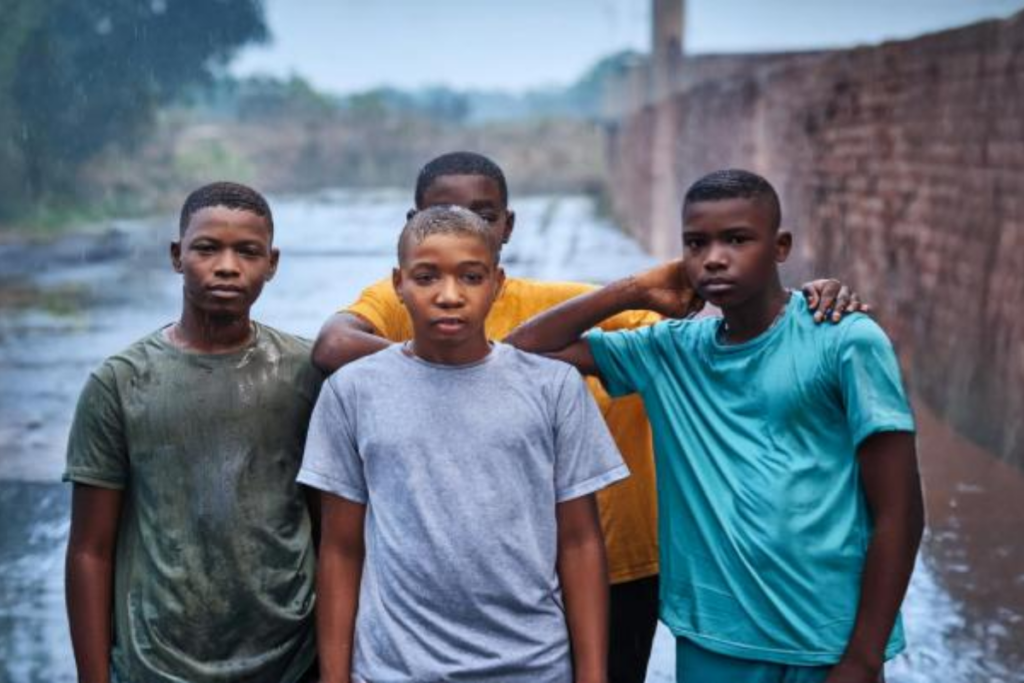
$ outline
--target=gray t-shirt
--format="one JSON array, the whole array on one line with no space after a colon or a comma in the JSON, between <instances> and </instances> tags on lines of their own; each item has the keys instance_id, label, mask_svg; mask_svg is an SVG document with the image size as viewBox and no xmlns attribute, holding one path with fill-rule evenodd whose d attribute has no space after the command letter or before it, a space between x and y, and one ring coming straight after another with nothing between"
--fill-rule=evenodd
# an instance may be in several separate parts
<instances>
[{"instance_id":1,"label":"gray t-shirt","mask_svg":"<svg viewBox=\"0 0 1024 683\"><path fill-rule=\"evenodd\" d=\"M299 482L368 506L365 531L366 553L355 634L354 679L376 683L451 681L561 683L572 680L570 647L558 575L556 504L594 492L629 475L590 394L575 368L497 343L481 362L462 366L435 365L408 355L397 345L345 367L328 380L313 414Z\"/></svg>"},{"instance_id":2,"label":"gray t-shirt","mask_svg":"<svg viewBox=\"0 0 1024 683\"><path fill-rule=\"evenodd\" d=\"M159 330L106 360L88 379L79 401L69 441L65 480L124 491L115 570L113 665L121 681L223 683L239 681L287 683L297 680L310 666L315 654L313 623L315 559L308 511L301 488L296 483L307 424L322 378L309 361L309 342L257 324L253 343L235 353L212 355L186 353L169 344Z\"/></svg>"}]
</instances>

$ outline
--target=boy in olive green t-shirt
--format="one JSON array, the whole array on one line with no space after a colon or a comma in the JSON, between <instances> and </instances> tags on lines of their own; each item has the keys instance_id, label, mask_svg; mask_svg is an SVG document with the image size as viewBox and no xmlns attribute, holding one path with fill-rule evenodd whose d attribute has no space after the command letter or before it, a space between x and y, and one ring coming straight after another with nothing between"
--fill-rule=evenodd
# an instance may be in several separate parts
<instances>
[{"instance_id":1,"label":"boy in olive green t-shirt","mask_svg":"<svg viewBox=\"0 0 1024 683\"><path fill-rule=\"evenodd\" d=\"M306 679L315 658L313 623L315 561L310 513L296 480L309 418L322 377L309 361L310 343L250 320L250 308L276 269L279 253L272 246L273 219L264 197L244 186L218 182L193 192L181 210L181 239L170 246L173 266L184 278L182 317L106 360L89 378L80 398L69 441L65 479L74 483L71 530L67 559L67 608L80 681L164 682L168 681L289 683Z\"/></svg>"}]
</instances>

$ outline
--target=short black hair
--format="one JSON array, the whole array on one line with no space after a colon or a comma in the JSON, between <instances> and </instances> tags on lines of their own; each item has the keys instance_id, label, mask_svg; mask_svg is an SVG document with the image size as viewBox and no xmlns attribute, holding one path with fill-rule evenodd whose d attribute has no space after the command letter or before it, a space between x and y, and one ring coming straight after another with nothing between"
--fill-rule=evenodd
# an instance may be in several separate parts
<instances>
[{"instance_id":1,"label":"short black hair","mask_svg":"<svg viewBox=\"0 0 1024 683\"><path fill-rule=\"evenodd\" d=\"M685 195L683 206L683 214L689 205L700 202L717 201L739 198L765 202L772 213L772 230L778 230L781 224L781 207L779 198L774 188L765 178L752 172L740 169L727 169L716 171L704 176L691 185Z\"/></svg>"},{"instance_id":2,"label":"short black hair","mask_svg":"<svg viewBox=\"0 0 1024 683\"><path fill-rule=\"evenodd\" d=\"M475 175L487 177L498 184L502 205L507 207L508 201L508 190L504 173L498 165L486 156L474 152L462 151L456 151L439 156L428 162L419 172L416 183L414 200L417 208L422 208L424 196L431 185L438 177L454 175Z\"/></svg>"},{"instance_id":3,"label":"short black hair","mask_svg":"<svg viewBox=\"0 0 1024 683\"><path fill-rule=\"evenodd\" d=\"M483 219L473 212L460 206L434 206L414 213L409 218L400 235L397 246L398 260L400 265L406 262L409 242L420 244L430 236L439 234L472 236L482 241L490 252L494 265L498 265L502 243L500 238Z\"/></svg>"},{"instance_id":4,"label":"short black hair","mask_svg":"<svg viewBox=\"0 0 1024 683\"><path fill-rule=\"evenodd\" d=\"M265 219L272 236L274 231L273 216L268 203L261 193L248 186L228 181L218 181L203 186L190 193L182 206L179 223L180 235L184 234L193 215L204 208L220 206L249 211Z\"/></svg>"}]
</instances>

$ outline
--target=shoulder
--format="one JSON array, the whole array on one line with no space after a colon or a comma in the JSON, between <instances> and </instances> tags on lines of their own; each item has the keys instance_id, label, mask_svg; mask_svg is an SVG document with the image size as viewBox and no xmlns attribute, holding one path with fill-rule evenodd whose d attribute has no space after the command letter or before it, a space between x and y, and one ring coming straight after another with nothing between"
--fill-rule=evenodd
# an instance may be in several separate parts
<instances>
[{"instance_id":1,"label":"shoulder","mask_svg":"<svg viewBox=\"0 0 1024 683\"><path fill-rule=\"evenodd\" d=\"M397 297L391 277L384 277L366 287L361 291L358 299L354 304L365 303L394 303L400 305Z\"/></svg>"},{"instance_id":2,"label":"shoulder","mask_svg":"<svg viewBox=\"0 0 1024 683\"><path fill-rule=\"evenodd\" d=\"M711 316L697 319L673 319L663 320L633 329L626 329L610 331L597 329L588 335L588 339L597 340L606 344L627 344L635 346L649 346L692 344L708 339L720 321L719 317Z\"/></svg>"},{"instance_id":3,"label":"shoulder","mask_svg":"<svg viewBox=\"0 0 1024 683\"><path fill-rule=\"evenodd\" d=\"M523 372L540 377L547 377L556 376L562 379L566 373L576 372L574 367L565 362L542 355L526 352L504 343L495 342L495 352L500 354L498 360L499 364L516 369Z\"/></svg>"},{"instance_id":4,"label":"shoulder","mask_svg":"<svg viewBox=\"0 0 1024 683\"><path fill-rule=\"evenodd\" d=\"M360 358L343 366L333 373L328 380L328 384L336 391L342 393L359 388L371 389L381 385L386 377L405 371L406 367L406 361L402 356L401 344L394 344L377 352Z\"/></svg>"},{"instance_id":5,"label":"shoulder","mask_svg":"<svg viewBox=\"0 0 1024 683\"><path fill-rule=\"evenodd\" d=\"M164 338L164 327L141 338L114 354L106 358L92 373L93 377L105 382L115 382L129 378L135 375L150 372L153 366L171 361L177 354L173 353L169 344Z\"/></svg>"},{"instance_id":6,"label":"shoulder","mask_svg":"<svg viewBox=\"0 0 1024 683\"><path fill-rule=\"evenodd\" d=\"M259 338L259 345L275 349L284 355L308 359L312 350L313 342L309 339L279 330L273 327L258 322L254 322Z\"/></svg>"},{"instance_id":7,"label":"shoulder","mask_svg":"<svg viewBox=\"0 0 1024 683\"><path fill-rule=\"evenodd\" d=\"M555 281L540 281L531 279L510 277L506 279L502 296L511 300L527 303L534 303L543 308L549 308L560 303L597 289L596 285L573 282Z\"/></svg>"},{"instance_id":8,"label":"shoulder","mask_svg":"<svg viewBox=\"0 0 1024 683\"><path fill-rule=\"evenodd\" d=\"M499 354L495 364L497 372L504 377L509 385L525 386L530 393L552 404L562 396L566 389L578 385L585 386L584 380L575 367L563 361L536 354L525 352L505 344L495 343L495 352Z\"/></svg>"},{"instance_id":9,"label":"shoulder","mask_svg":"<svg viewBox=\"0 0 1024 683\"><path fill-rule=\"evenodd\" d=\"M891 341L881 326L873 319L863 313L856 313L846 317L838 324L836 344L840 350L864 350L878 348L891 348Z\"/></svg>"}]
</instances>

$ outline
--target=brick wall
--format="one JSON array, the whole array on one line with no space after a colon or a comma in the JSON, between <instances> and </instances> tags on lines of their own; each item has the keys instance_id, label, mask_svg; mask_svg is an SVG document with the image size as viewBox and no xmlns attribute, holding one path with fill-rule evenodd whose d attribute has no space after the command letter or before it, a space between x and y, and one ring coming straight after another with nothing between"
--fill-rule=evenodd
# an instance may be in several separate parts
<instances>
[{"instance_id":1,"label":"brick wall","mask_svg":"<svg viewBox=\"0 0 1024 683\"><path fill-rule=\"evenodd\" d=\"M612 205L624 224L662 257L678 253L678 204L685 187L708 171L729 166L746 167L766 175L780 191L786 225L796 234L799 271L843 277L880 307L878 315L898 346L911 384L952 426L1018 465L1024 466L1024 13L1015 17L875 47L825 53L693 59L683 62L677 94L656 104L645 104L609 125L609 183ZM658 122L670 122L672 134L657 140ZM654 145L671 145L672 155L654 154ZM670 157L668 169L658 158Z\"/></svg>"}]
</instances>

